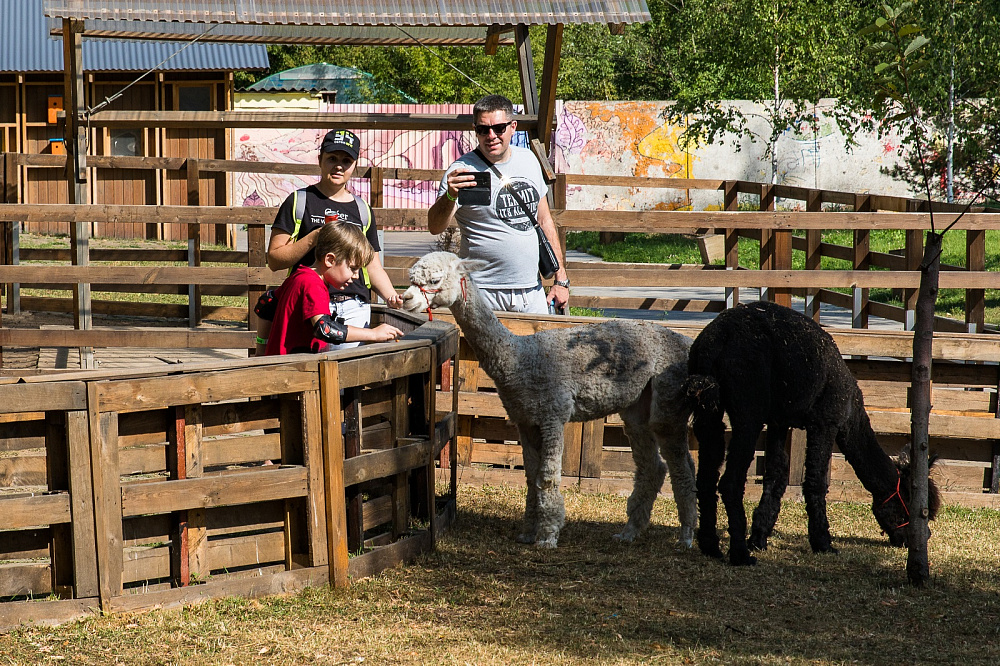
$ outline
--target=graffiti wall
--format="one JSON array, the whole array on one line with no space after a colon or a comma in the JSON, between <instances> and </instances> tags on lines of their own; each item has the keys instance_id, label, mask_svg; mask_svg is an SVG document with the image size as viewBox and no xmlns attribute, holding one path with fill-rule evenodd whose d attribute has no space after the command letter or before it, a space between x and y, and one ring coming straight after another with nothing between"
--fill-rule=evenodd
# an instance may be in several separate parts
<instances>
[{"instance_id":1,"label":"graffiti wall","mask_svg":"<svg viewBox=\"0 0 1000 666\"><path fill-rule=\"evenodd\" d=\"M699 145L686 151L677 144L684 127L667 123L662 118L668 102L602 102L566 101L557 106L557 127L553 159L557 171L566 173L714 179L738 179L770 183L772 167L766 141L743 138L734 145L733 136L725 137L721 144ZM859 145L849 152L834 120L826 115L833 102L822 100L815 108L817 123L785 131L776 144L778 184L862 193L909 196L907 186L881 173L880 167L891 167L902 160L899 138L894 135L881 139L874 134L858 136ZM680 208L711 209L721 206L721 195L683 190L639 188L588 188L574 187L568 197L571 209L676 209ZM748 130L763 138L770 134L763 107L751 102L733 101L749 119Z\"/></svg>"},{"instance_id":2,"label":"graffiti wall","mask_svg":"<svg viewBox=\"0 0 1000 666\"><path fill-rule=\"evenodd\" d=\"M677 144L684 128L663 121L666 102L603 102L569 101L558 103L552 161L557 172L581 174L628 175L664 178L734 179L769 182L771 166L766 141L743 138L736 146L730 136L719 143L684 150ZM861 144L848 152L845 139L827 113L833 101L821 101L816 108L817 123L784 131L777 144L779 184L852 192L910 196L907 187L880 172L902 160L898 136L861 135L855 139ZM442 169L476 145L473 131L357 130L363 145L358 163L389 168ZM721 206L721 193L659 188L603 188L574 186L567 195L571 209L619 210L677 209L681 208L712 209ZM234 160L316 163L324 130L235 129L234 133ZM291 192L316 180L291 175L235 174L232 205L277 206ZM388 181L385 185L383 206L392 208L429 207L436 198L437 183L422 181ZM346 113L471 113L471 105L368 105L326 104L319 110ZM770 134L762 107L750 102L734 102L749 119L749 130L764 138ZM358 195L368 196L368 181L357 180L351 185ZM518 145L527 145L525 134L519 132L513 141Z\"/></svg>"}]
</instances>

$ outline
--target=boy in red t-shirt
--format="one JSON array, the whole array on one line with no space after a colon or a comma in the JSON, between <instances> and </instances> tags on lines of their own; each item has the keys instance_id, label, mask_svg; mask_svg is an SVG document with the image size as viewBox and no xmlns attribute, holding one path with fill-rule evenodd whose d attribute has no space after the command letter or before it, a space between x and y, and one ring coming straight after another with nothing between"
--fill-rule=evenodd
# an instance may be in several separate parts
<instances>
[{"instance_id":1,"label":"boy in red t-shirt","mask_svg":"<svg viewBox=\"0 0 1000 666\"><path fill-rule=\"evenodd\" d=\"M310 266L298 266L274 293L275 307L272 326L264 354L269 355L324 351L327 345L353 341L380 342L393 340L403 335L399 329L384 323L374 328L362 328L346 325L331 316L329 285L341 289L356 278L360 267L370 263L374 253L362 230L354 225L332 223L324 226L317 235L315 249L315 262Z\"/></svg>"}]
</instances>

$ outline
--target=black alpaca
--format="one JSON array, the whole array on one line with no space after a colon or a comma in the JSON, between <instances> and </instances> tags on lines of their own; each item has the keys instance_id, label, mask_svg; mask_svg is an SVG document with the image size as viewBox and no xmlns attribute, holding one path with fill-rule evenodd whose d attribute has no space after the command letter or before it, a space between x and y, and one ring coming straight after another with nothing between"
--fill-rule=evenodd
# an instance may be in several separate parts
<instances>
[{"instance_id":1,"label":"black alpaca","mask_svg":"<svg viewBox=\"0 0 1000 666\"><path fill-rule=\"evenodd\" d=\"M749 548L764 550L779 514L781 498L787 485L789 462L784 446L789 427L807 430L804 493L807 508L809 541L814 552L837 552L832 545L826 512L827 476L835 442L873 499L872 512L894 546L903 546L907 535L909 488L909 466L895 462L882 450L871 427L860 390L830 335L812 320L788 308L764 301L725 310L700 333L690 350L687 391L694 408L694 431L699 443L697 489L700 517L697 538L702 553L722 558L717 530L717 488L728 515L730 538L729 561L735 565L754 565L757 559L750 555L746 534L747 523L743 502L747 471L754 457L759 434L766 423L765 466L761 501L754 512ZM930 519L935 517L939 502L937 487L930 481L929 494ZM726 454L723 413L728 413L732 434ZM725 454L726 466L720 480L719 472Z\"/></svg>"}]
</instances>

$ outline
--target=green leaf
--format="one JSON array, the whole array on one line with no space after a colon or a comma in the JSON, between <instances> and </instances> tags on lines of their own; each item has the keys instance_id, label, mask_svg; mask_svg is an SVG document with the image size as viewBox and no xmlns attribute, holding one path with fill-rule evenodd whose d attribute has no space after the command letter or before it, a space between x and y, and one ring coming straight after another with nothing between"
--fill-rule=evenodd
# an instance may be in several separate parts
<instances>
[{"instance_id":1,"label":"green leaf","mask_svg":"<svg viewBox=\"0 0 1000 666\"><path fill-rule=\"evenodd\" d=\"M910 112L903 112L898 114L897 114L886 119L886 121L891 123L910 118Z\"/></svg>"},{"instance_id":2,"label":"green leaf","mask_svg":"<svg viewBox=\"0 0 1000 666\"><path fill-rule=\"evenodd\" d=\"M895 63L887 63L883 62L876 65L873 71L877 74L879 74L886 70L886 69L895 65Z\"/></svg>"},{"instance_id":3,"label":"green leaf","mask_svg":"<svg viewBox=\"0 0 1000 666\"><path fill-rule=\"evenodd\" d=\"M897 34L900 38L905 37L911 34L922 32L923 28L915 24L908 24L901 28Z\"/></svg>"},{"instance_id":4,"label":"green leaf","mask_svg":"<svg viewBox=\"0 0 1000 666\"><path fill-rule=\"evenodd\" d=\"M919 35L911 41L904 52L904 57L908 56L912 53L928 44L931 40L925 36Z\"/></svg>"}]
</instances>

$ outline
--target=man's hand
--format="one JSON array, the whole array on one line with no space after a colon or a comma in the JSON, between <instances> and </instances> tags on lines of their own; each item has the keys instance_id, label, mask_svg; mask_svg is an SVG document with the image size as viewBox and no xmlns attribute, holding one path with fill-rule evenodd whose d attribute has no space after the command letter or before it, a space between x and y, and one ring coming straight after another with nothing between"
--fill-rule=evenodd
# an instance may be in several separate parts
<instances>
[{"instance_id":1,"label":"man's hand","mask_svg":"<svg viewBox=\"0 0 1000 666\"><path fill-rule=\"evenodd\" d=\"M547 301L555 304L557 310L561 310L566 308L568 304L569 294L569 289L558 285L553 285L548 292Z\"/></svg>"}]
</instances>

